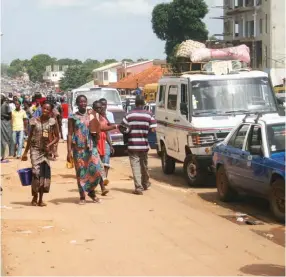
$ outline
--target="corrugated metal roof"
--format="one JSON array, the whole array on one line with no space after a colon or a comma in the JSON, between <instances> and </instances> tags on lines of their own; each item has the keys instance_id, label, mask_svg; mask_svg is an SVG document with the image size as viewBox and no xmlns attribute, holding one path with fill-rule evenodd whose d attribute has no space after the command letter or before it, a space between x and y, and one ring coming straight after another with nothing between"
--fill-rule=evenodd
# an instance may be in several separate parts
<instances>
[{"instance_id":1,"label":"corrugated metal roof","mask_svg":"<svg viewBox=\"0 0 286 277\"><path fill-rule=\"evenodd\" d=\"M160 67L162 66L153 66L135 75L130 75L126 77L119 81L120 82L110 84L110 87L122 89L135 89L138 87L143 87L147 84L157 83L159 80L163 75L165 71L166 70Z\"/></svg>"}]
</instances>

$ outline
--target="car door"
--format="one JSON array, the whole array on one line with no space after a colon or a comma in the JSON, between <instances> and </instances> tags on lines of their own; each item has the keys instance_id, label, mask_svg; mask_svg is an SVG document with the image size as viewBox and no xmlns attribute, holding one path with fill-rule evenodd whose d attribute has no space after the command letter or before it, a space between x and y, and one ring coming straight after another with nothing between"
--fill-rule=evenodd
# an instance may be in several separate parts
<instances>
[{"instance_id":1,"label":"car door","mask_svg":"<svg viewBox=\"0 0 286 277\"><path fill-rule=\"evenodd\" d=\"M177 133L179 131L178 124L178 115L177 115L179 103L178 99L179 93L179 84L176 82L172 83L170 83L167 90L167 105L166 109L167 111L165 119L167 123L167 133L165 138L169 155L173 157L178 159L179 147L179 145Z\"/></svg>"},{"instance_id":2,"label":"car door","mask_svg":"<svg viewBox=\"0 0 286 277\"><path fill-rule=\"evenodd\" d=\"M190 127L189 116L191 115L183 115L180 109L180 104L185 103L188 107L188 84L187 79L186 81L182 81L180 85L180 97L179 95L180 102L179 104L178 102L177 120L177 125L180 125L182 128L176 132L179 145L179 160L183 162L186 156L185 146L187 145L187 139L189 131L188 131L187 127Z\"/></svg>"},{"instance_id":3,"label":"car door","mask_svg":"<svg viewBox=\"0 0 286 277\"><path fill-rule=\"evenodd\" d=\"M250 124L242 124L232 136L228 142L222 153L224 157L224 162L229 180L234 186L239 187L243 187L244 183L240 181L244 173L243 167L245 167L245 161L244 155L245 157L244 149L248 132L250 128Z\"/></svg>"},{"instance_id":4,"label":"car door","mask_svg":"<svg viewBox=\"0 0 286 277\"><path fill-rule=\"evenodd\" d=\"M245 157L247 161L245 168L245 185L244 189L253 192L257 194L265 195L269 189L270 169L265 165L266 160L264 154L265 152L263 147L264 143L265 137L262 136L263 132L263 127L258 124L252 125L250 130L245 148ZM260 146L262 150L261 155L253 154L251 152L251 146Z\"/></svg>"}]
</instances>

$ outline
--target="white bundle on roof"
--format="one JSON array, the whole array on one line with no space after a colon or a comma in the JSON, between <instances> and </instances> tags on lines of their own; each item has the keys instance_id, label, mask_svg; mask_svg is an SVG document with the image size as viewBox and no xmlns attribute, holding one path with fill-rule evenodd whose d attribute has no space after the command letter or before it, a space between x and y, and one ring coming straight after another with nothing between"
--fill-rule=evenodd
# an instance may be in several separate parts
<instances>
[{"instance_id":1,"label":"white bundle on roof","mask_svg":"<svg viewBox=\"0 0 286 277\"><path fill-rule=\"evenodd\" d=\"M194 50L202 48L206 48L205 44L192 40L187 40L183 42L180 45L176 54L177 57L182 57L189 58L191 54Z\"/></svg>"},{"instance_id":2,"label":"white bundle on roof","mask_svg":"<svg viewBox=\"0 0 286 277\"><path fill-rule=\"evenodd\" d=\"M213 60L238 60L246 63L250 63L250 58L249 49L245 44L234 47L225 48L219 49L211 49L207 48L203 49L197 49L191 53L190 57L191 61L195 63L198 62L207 62Z\"/></svg>"}]
</instances>

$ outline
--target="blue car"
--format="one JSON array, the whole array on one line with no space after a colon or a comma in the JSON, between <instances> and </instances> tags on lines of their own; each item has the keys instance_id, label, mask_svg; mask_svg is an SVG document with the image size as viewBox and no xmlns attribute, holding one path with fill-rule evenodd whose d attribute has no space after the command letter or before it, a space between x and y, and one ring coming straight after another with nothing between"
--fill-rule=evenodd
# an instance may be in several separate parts
<instances>
[{"instance_id":1,"label":"blue car","mask_svg":"<svg viewBox=\"0 0 286 277\"><path fill-rule=\"evenodd\" d=\"M244 120L228 135L224 141L217 144L213 149L213 164L216 175L216 184L219 197L222 201L229 201L233 199L237 193L242 192L265 198L269 200L272 212L278 221L285 222L285 121L286 117L275 114L267 114L265 115L246 116Z\"/></svg>"}]
</instances>

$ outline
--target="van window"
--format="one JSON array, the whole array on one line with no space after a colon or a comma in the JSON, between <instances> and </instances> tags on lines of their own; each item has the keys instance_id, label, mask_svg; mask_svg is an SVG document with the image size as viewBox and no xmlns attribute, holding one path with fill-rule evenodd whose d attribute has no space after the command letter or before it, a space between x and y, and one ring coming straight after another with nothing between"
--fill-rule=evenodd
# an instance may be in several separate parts
<instances>
[{"instance_id":1,"label":"van window","mask_svg":"<svg viewBox=\"0 0 286 277\"><path fill-rule=\"evenodd\" d=\"M169 86L168 99L168 103L167 108L171 110L176 110L177 106L177 100L178 90L178 86L174 85L170 85L172 86Z\"/></svg>"},{"instance_id":2,"label":"van window","mask_svg":"<svg viewBox=\"0 0 286 277\"><path fill-rule=\"evenodd\" d=\"M188 98L187 89L187 85L185 84L181 84L181 103L188 103Z\"/></svg>"},{"instance_id":3,"label":"van window","mask_svg":"<svg viewBox=\"0 0 286 277\"><path fill-rule=\"evenodd\" d=\"M160 87L159 96L159 100L158 107L163 108L165 108L165 97L166 89L166 85L161 85Z\"/></svg>"}]
</instances>

